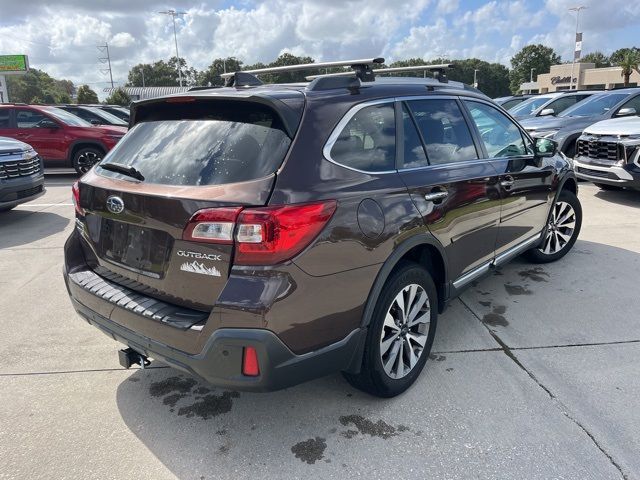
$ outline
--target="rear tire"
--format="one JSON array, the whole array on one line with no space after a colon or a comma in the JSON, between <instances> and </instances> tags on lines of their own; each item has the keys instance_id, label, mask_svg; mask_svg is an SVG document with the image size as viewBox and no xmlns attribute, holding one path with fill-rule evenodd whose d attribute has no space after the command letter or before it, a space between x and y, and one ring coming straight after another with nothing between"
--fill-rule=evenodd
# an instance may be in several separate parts
<instances>
[{"instance_id":1,"label":"rear tire","mask_svg":"<svg viewBox=\"0 0 640 480\"><path fill-rule=\"evenodd\" d=\"M599 189L607 191L616 191L623 190L623 188L619 186L598 183L594 183L594 185L598 187Z\"/></svg>"},{"instance_id":2,"label":"rear tire","mask_svg":"<svg viewBox=\"0 0 640 480\"><path fill-rule=\"evenodd\" d=\"M104 151L97 147L84 147L75 152L73 159L73 167L79 175L83 175L87 172L97 163L102 160L105 154Z\"/></svg>"},{"instance_id":3,"label":"rear tire","mask_svg":"<svg viewBox=\"0 0 640 480\"><path fill-rule=\"evenodd\" d=\"M388 398L398 395L410 387L419 376L428 358L434 339L437 323L438 301L436 287L428 271L416 263L408 262L402 264L391 275L385 284L378 298L368 330L360 374L343 373L348 382L354 387L376 396Z\"/></svg>"},{"instance_id":4,"label":"rear tire","mask_svg":"<svg viewBox=\"0 0 640 480\"><path fill-rule=\"evenodd\" d=\"M568 190L563 190L559 196L551 210L543 239L541 244L525 253L525 256L531 261L535 263L549 263L560 259L570 251L578 237L581 228L582 216L582 211L580 202L576 195Z\"/></svg>"}]
</instances>

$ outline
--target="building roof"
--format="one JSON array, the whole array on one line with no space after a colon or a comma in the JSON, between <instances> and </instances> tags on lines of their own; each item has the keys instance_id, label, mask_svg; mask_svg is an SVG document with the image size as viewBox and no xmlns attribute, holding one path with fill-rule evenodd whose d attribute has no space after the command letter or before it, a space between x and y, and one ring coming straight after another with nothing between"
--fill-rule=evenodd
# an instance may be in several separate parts
<instances>
[{"instance_id":1,"label":"building roof","mask_svg":"<svg viewBox=\"0 0 640 480\"><path fill-rule=\"evenodd\" d=\"M187 92L191 87L186 86L182 87L176 86L169 86L157 87L118 87L114 88L108 87L103 89L104 93L111 94L117 90L122 89L130 96L136 96L141 99L152 98L168 95Z\"/></svg>"}]
</instances>

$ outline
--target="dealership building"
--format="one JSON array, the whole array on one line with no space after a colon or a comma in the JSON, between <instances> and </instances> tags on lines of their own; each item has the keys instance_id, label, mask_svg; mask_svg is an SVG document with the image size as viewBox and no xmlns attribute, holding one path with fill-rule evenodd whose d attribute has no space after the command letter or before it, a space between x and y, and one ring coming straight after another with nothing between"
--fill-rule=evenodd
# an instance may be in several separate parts
<instances>
[{"instance_id":1,"label":"dealership building","mask_svg":"<svg viewBox=\"0 0 640 480\"><path fill-rule=\"evenodd\" d=\"M545 93L573 89L587 90L590 89L606 89L619 88L624 86L624 81L621 67L615 67L595 68L595 64L591 63L576 63L572 66L570 62L569 64L552 65L549 73L539 74L534 82L526 82L521 85L520 90L524 93ZM640 84L640 73L634 70L630 78L630 86L636 86Z\"/></svg>"}]
</instances>

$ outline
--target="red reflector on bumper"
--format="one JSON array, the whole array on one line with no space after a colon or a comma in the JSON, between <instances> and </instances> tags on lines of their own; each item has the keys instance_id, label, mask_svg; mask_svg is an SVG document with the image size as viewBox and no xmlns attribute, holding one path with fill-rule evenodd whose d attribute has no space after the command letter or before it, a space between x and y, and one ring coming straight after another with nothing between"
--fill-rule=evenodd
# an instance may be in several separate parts
<instances>
[{"instance_id":1,"label":"red reflector on bumper","mask_svg":"<svg viewBox=\"0 0 640 480\"><path fill-rule=\"evenodd\" d=\"M242 374L246 376L259 376L259 367L257 353L256 349L253 347L243 347L243 355Z\"/></svg>"}]
</instances>

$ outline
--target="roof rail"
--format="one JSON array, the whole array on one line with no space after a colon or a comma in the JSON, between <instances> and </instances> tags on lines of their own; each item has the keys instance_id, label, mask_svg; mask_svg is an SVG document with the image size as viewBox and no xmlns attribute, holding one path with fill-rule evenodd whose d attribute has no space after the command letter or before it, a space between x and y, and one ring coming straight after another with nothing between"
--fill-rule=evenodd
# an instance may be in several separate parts
<instances>
[{"instance_id":1,"label":"roof rail","mask_svg":"<svg viewBox=\"0 0 640 480\"><path fill-rule=\"evenodd\" d=\"M357 77L362 81L373 81L372 65L384 63L384 58L374 58L340 61L311 63L273 67L235 72L224 73L220 76L227 81L227 86L235 85L240 86L234 81L239 73L253 75L257 79L257 75L273 73L279 73L313 69L331 68L340 67L350 67L354 70ZM352 75L354 72L347 72Z\"/></svg>"},{"instance_id":2,"label":"roof rail","mask_svg":"<svg viewBox=\"0 0 640 480\"><path fill-rule=\"evenodd\" d=\"M453 68L454 64L449 63L447 64L423 65L400 67L394 67L370 70L374 75L415 71L433 71L435 78L444 83L448 82L446 77L445 70ZM310 81L320 78L347 76L352 75L352 72L344 71L346 72L333 73L307 76L306 79Z\"/></svg>"}]
</instances>

